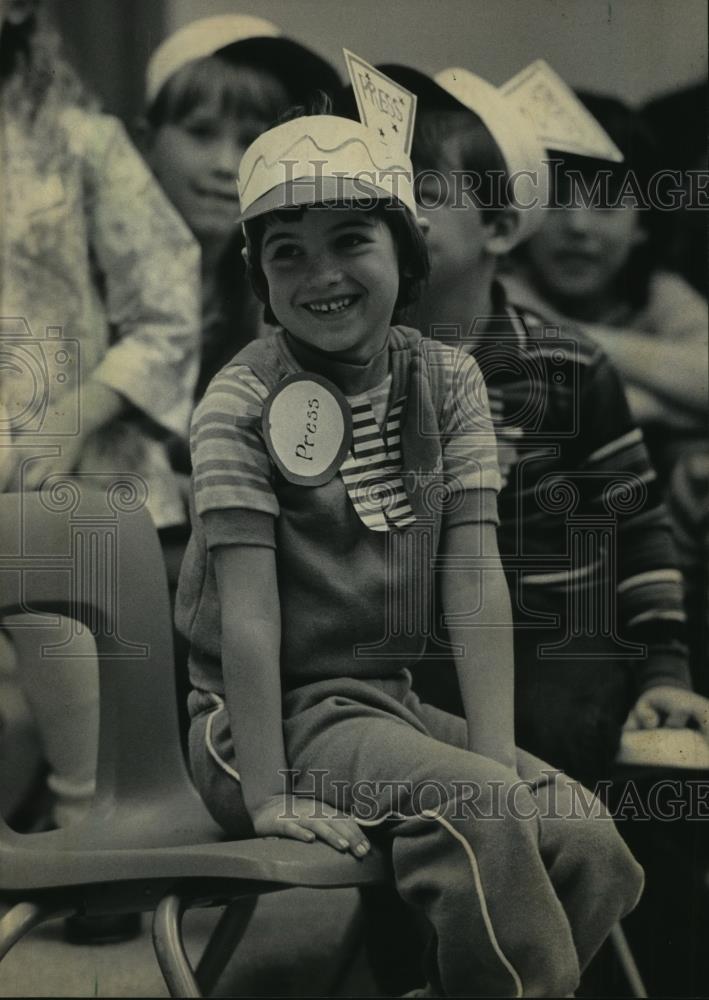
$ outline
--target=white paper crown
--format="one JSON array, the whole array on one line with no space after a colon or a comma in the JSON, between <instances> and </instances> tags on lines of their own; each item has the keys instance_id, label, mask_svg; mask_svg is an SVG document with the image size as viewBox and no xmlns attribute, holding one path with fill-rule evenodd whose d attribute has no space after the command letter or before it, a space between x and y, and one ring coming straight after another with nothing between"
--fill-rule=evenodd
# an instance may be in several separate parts
<instances>
[{"instance_id":1,"label":"white paper crown","mask_svg":"<svg viewBox=\"0 0 709 1000\"><path fill-rule=\"evenodd\" d=\"M283 34L278 27L265 19L248 15L227 15L208 16L194 21L175 32L159 45L150 59L146 73L146 99L148 104L152 103L166 81L176 72L190 62L209 56L234 43L255 38L280 38Z\"/></svg>"},{"instance_id":2,"label":"white paper crown","mask_svg":"<svg viewBox=\"0 0 709 1000\"><path fill-rule=\"evenodd\" d=\"M564 80L541 58L523 69L500 88L500 92L509 103L513 104L533 122L538 138L545 148L622 163L624 158L622 153Z\"/></svg>"},{"instance_id":3,"label":"white paper crown","mask_svg":"<svg viewBox=\"0 0 709 1000\"><path fill-rule=\"evenodd\" d=\"M238 185L241 212L238 221L244 221L279 208L332 201L398 199L416 216L416 205L413 192L413 171L410 159L403 150L387 146L377 133L358 122L330 115L300 117L275 127L257 138L245 152L239 168Z\"/></svg>"}]
</instances>

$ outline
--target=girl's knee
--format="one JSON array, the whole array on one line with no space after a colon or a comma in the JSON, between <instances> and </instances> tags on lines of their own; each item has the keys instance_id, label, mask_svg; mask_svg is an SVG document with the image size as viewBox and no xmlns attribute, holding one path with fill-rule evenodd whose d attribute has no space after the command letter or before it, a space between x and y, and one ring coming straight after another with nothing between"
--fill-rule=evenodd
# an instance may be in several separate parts
<instances>
[{"instance_id":1,"label":"girl's knee","mask_svg":"<svg viewBox=\"0 0 709 1000\"><path fill-rule=\"evenodd\" d=\"M635 907L642 893L645 873L632 854L610 817L605 815L584 819L570 818L562 821L567 827L564 846L568 858L580 873L584 870L596 898L614 902L620 917Z\"/></svg>"}]
</instances>

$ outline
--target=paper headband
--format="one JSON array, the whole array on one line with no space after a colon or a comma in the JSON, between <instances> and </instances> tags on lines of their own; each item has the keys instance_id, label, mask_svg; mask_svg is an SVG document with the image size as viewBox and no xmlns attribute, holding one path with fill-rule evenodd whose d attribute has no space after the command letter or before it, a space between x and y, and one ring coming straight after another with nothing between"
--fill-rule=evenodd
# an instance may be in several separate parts
<instances>
[{"instance_id":1,"label":"paper headband","mask_svg":"<svg viewBox=\"0 0 709 1000\"><path fill-rule=\"evenodd\" d=\"M285 36L280 28L269 21L255 16L226 14L207 17L196 20L179 29L158 46L149 61L146 73L146 103L151 105L166 82L177 72L189 63L215 54L239 42L272 49L273 70L287 74L288 81L295 90L295 96L298 100L310 89L319 88L329 91L339 87L339 76L327 61L303 45ZM265 55L260 47L252 54L260 59Z\"/></svg>"},{"instance_id":2,"label":"paper headband","mask_svg":"<svg viewBox=\"0 0 709 1000\"><path fill-rule=\"evenodd\" d=\"M252 38L276 38L281 36L281 30L265 19L244 15L219 15L196 20L175 32L159 45L150 58L146 73L146 96L148 103L152 103L165 82L176 72L188 63L214 54L226 46Z\"/></svg>"},{"instance_id":3,"label":"paper headband","mask_svg":"<svg viewBox=\"0 0 709 1000\"><path fill-rule=\"evenodd\" d=\"M280 208L333 201L399 199L416 217L416 205L413 190L413 172L410 159L402 149L385 144L378 133L358 122L330 115L299 117L275 127L256 139L244 154L239 168L238 185L241 212L237 221L241 222Z\"/></svg>"}]
</instances>

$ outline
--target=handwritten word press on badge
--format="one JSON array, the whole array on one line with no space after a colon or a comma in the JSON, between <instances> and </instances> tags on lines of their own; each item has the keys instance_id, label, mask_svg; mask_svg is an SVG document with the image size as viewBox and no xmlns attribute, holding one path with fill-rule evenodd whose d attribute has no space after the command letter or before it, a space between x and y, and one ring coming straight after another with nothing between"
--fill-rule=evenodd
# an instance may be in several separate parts
<instances>
[{"instance_id":1,"label":"handwritten word press on badge","mask_svg":"<svg viewBox=\"0 0 709 1000\"><path fill-rule=\"evenodd\" d=\"M382 140L392 147L404 150L410 156L416 107L416 96L392 80L360 57L343 48L348 72L362 123L378 134Z\"/></svg>"},{"instance_id":2,"label":"handwritten word press on badge","mask_svg":"<svg viewBox=\"0 0 709 1000\"><path fill-rule=\"evenodd\" d=\"M301 486L321 486L335 477L352 443L352 419L349 405L345 397L335 385L317 374L300 372L289 376L281 381L266 401L262 419L262 427L267 448L276 466L287 481Z\"/></svg>"}]
</instances>

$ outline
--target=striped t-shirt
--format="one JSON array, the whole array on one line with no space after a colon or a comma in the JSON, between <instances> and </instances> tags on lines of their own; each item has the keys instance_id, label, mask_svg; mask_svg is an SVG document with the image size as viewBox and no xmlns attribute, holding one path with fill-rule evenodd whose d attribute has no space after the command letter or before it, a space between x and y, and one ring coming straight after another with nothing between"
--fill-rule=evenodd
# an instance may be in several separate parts
<instances>
[{"instance_id":1,"label":"striped t-shirt","mask_svg":"<svg viewBox=\"0 0 709 1000\"><path fill-rule=\"evenodd\" d=\"M268 454L261 432L261 416L269 391L260 379L247 367L238 363L239 355L212 382L205 398L195 412L191 432L195 509L200 517L208 512L240 509L258 511L277 517L280 511L276 486L276 468ZM440 345L440 356L451 361L446 370L446 397L440 434L442 445L442 471L452 497L459 492L482 490L497 494L501 485L497 457L497 448L484 381L474 358ZM388 410L400 408L405 398L390 399L392 378L390 373L379 386L347 399L355 411L366 402L371 406L380 428L384 423ZM484 519L498 523L495 502L487 502ZM296 372L298 365L284 346L283 350ZM391 460L400 466L402 454L395 450ZM474 408L466 399L463 393L474 394Z\"/></svg>"},{"instance_id":2,"label":"striped t-shirt","mask_svg":"<svg viewBox=\"0 0 709 1000\"><path fill-rule=\"evenodd\" d=\"M276 549L282 628L282 673L287 683L338 676L388 676L415 662L426 644L420 619L392 626L392 604L421 583L421 575L433 586L433 567L414 558L395 559L404 537L415 552L428 552L424 536L436 540L442 525L497 523L497 494L500 484L495 441L484 385L474 358L429 342L432 351L419 350L413 332L392 328L389 378L374 389L349 401L354 410L372 412L376 427L368 426L331 482L316 487L295 485L284 479L268 453L261 427L263 406L271 391L284 376L299 369L281 333L251 345L213 380L193 419L191 444L193 461L193 535L184 561L178 596L178 625L191 642L190 669L194 686L220 693L223 688L220 663L221 633L213 559L214 548L224 544L272 546ZM352 484L345 483L349 459L366 460L375 446L375 466L383 466L387 486L406 485L387 513L387 523L370 526L352 498ZM416 383L423 395L418 410L406 393L421 370L425 376ZM431 505L430 525L417 498L423 494ZM426 439L419 434L418 421L423 421L436 432ZM445 504L436 511L436 488L443 486ZM409 503L418 508L413 523L407 519ZM258 377L259 363L267 366L268 377Z\"/></svg>"}]
</instances>

